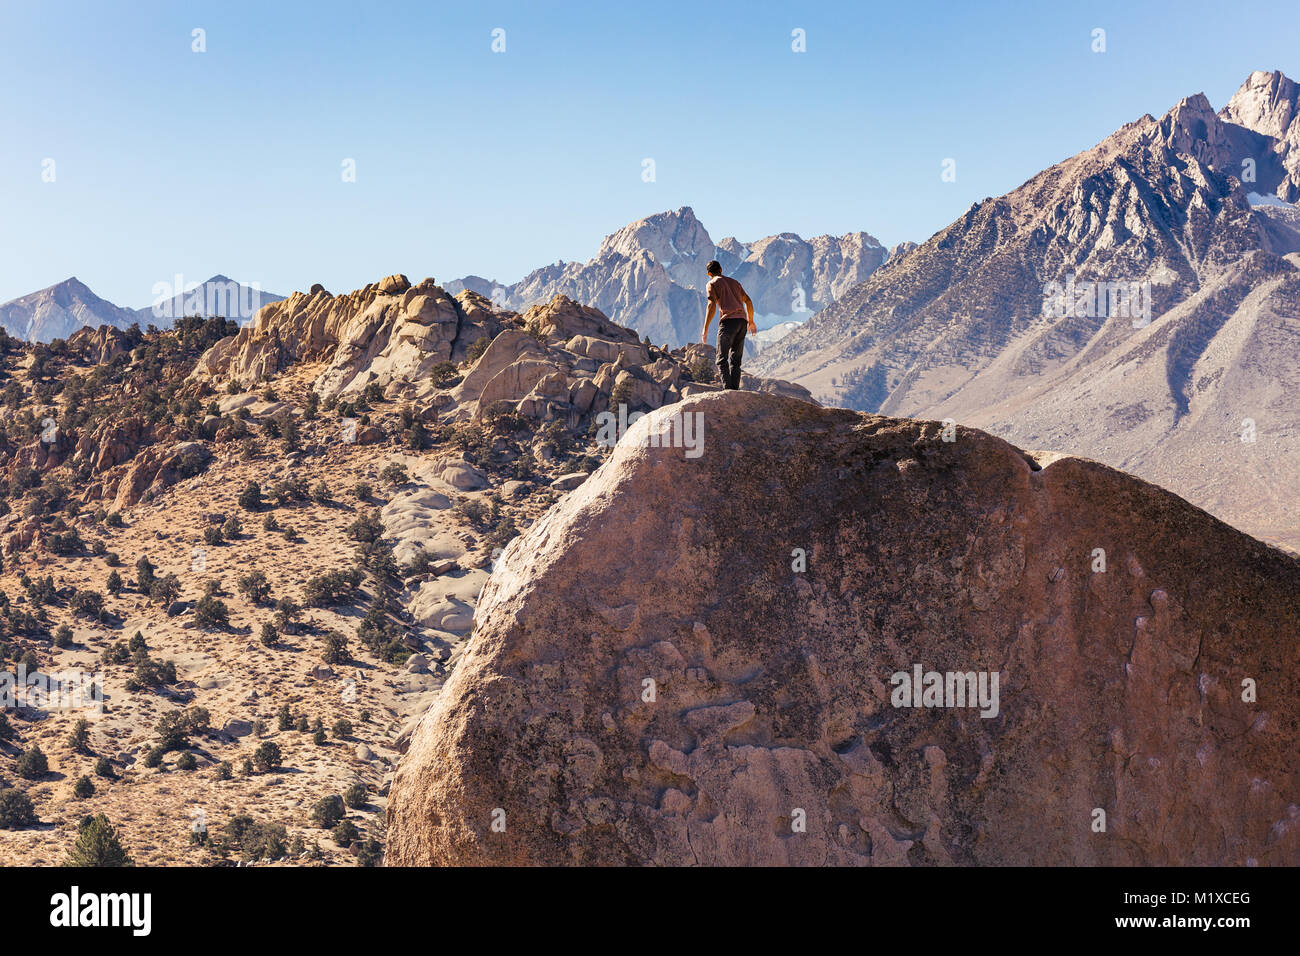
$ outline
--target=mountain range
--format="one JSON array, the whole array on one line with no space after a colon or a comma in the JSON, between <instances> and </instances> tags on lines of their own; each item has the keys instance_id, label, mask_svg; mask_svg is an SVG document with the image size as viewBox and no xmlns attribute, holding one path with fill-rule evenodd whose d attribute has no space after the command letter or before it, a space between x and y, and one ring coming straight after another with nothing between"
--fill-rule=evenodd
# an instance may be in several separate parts
<instances>
[{"instance_id":1,"label":"mountain range","mask_svg":"<svg viewBox=\"0 0 1300 956\"><path fill-rule=\"evenodd\" d=\"M595 257L586 262L559 262L535 270L510 286L474 274L444 284L451 294L467 288L505 307L520 310L562 295L603 310L610 318L672 348L698 340L705 313L706 263L717 258L726 274L738 279L754 300L758 327L765 330L789 321L803 321L870 276L891 256L889 251L867 232L854 232L838 237L822 235L806 240L789 231L747 243L730 236L715 243L690 206L633 221L603 240Z\"/></svg>"},{"instance_id":2,"label":"mountain range","mask_svg":"<svg viewBox=\"0 0 1300 956\"><path fill-rule=\"evenodd\" d=\"M919 246L895 258L756 358L755 373L796 381L829 403L892 415L955 420L977 426L1023 446L1057 448L1091 457L1160 483L1255 536L1300 547L1300 521L1288 503L1300 460L1300 418L1291 395L1300 383L1300 230L1300 86L1279 72L1255 72L1217 113L1202 93L1187 97L1158 119L1148 114L1124 126L1099 144L1038 174L1008 194L974 203L960 218Z\"/></svg>"},{"instance_id":3,"label":"mountain range","mask_svg":"<svg viewBox=\"0 0 1300 956\"><path fill-rule=\"evenodd\" d=\"M182 280L176 284L181 288L173 294L167 283L161 283L154 289L162 290L151 305L136 309L120 307L100 297L75 277L0 305L0 326L10 335L27 341L42 342L65 339L82 327L109 326L124 330L137 323L143 328L153 325L159 328L169 328L176 317L187 315L219 316L247 322L261 305L281 300L285 297L255 289L219 274L200 284L188 286Z\"/></svg>"}]
</instances>

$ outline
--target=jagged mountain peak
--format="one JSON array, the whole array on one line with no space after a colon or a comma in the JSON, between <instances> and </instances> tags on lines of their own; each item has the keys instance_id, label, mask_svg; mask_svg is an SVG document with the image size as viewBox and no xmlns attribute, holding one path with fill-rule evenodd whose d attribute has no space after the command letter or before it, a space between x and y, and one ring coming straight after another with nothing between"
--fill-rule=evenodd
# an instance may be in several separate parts
<instances>
[{"instance_id":1,"label":"jagged mountain peak","mask_svg":"<svg viewBox=\"0 0 1300 956\"><path fill-rule=\"evenodd\" d=\"M1009 440L1037 447L1069 437L1074 450L1165 484L1216 514L1269 540L1300 543L1300 524L1266 505L1297 467L1300 449L1278 439L1254 482L1242 484L1212 465L1242 420L1266 414L1278 436L1300 425L1300 420L1269 396L1295 379L1297 259L1300 240L1289 205L1300 191L1300 126L1290 113L1291 84L1280 75L1255 73L1229 108L1217 114L1203 93L1185 97L1161 116L1127 124L1093 147L1044 170L1002 197L976 204L950 225L843 295L811 321L762 352L752 366L762 374L798 381L826 401L882 413L961 421L990 428ZM1067 308L1055 291L1069 288Z\"/></svg>"},{"instance_id":2,"label":"jagged mountain peak","mask_svg":"<svg viewBox=\"0 0 1300 956\"><path fill-rule=\"evenodd\" d=\"M706 262L717 258L726 274L738 277L753 299L763 329L791 320L799 323L875 271L888 256L883 246L867 232L851 232L839 237L822 235L806 240L787 230L745 244L731 235L715 242L689 205L637 219L604 238L595 257L585 263L560 263L534 270L517 283L506 285L472 275L446 284L448 290L472 289L507 307L521 310L563 294L601 309L609 316L658 342L677 346L697 339L705 311Z\"/></svg>"},{"instance_id":3,"label":"jagged mountain peak","mask_svg":"<svg viewBox=\"0 0 1300 956\"><path fill-rule=\"evenodd\" d=\"M1283 138L1300 117L1300 86L1280 71L1254 71L1220 112L1224 119L1265 135Z\"/></svg>"}]
</instances>

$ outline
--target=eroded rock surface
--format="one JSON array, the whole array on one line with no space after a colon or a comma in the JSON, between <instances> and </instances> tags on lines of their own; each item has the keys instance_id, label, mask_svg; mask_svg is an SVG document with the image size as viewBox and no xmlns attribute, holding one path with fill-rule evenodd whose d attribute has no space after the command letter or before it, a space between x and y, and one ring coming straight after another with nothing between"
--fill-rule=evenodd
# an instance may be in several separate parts
<instances>
[{"instance_id":1,"label":"eroded rock surface","mask_svg":"<svg viewBox=\"0 0 1300 956\"><path fill-rule=\"evenodd\" d=\"M435 704L417 727L394 780L389 806L389 864L1296 864L1300 859L1296 750L1300 564L1155 486L1082 458L1033 456L982 432L962 429L947 443L937 423L869 416L756 393L709 393L654 412L634 426L608 462L506 549L482 595L469 648ZM998 673L998 716L985 719L976 708L893 707L891 674L923 670ZM644 447L644 437L679 412L704 416L705 454L689 459L680 447ZM1258 685L1257 700L1242 700L1247 678Z\"/></svg>"}]
</instances>

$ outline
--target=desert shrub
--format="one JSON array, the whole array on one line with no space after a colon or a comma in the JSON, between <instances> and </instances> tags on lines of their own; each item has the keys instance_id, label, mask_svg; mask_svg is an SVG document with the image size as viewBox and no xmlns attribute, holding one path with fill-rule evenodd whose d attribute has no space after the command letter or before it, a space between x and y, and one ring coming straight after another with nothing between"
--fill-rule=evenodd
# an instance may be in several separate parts
<instances>
[{"instance_id":1,"label":"desert shrub","mask_svg":"<svg viewBox=\"0 0 1300 956\"><path fill-rule=\"evenodd\" d=\"M353 494L356 499L363 502L369 500L372 493L372 487L369 482L362 480L354 484Z\"/></svg>"},{"instance_id":2,"label":"desert shrub","mask_svg":"<svg viewBox=\"0 0 1300 956\"><path fill-rule=\"evenodd\" d=\"M150 601L165 607L169 605L179 597L180 591L180 579L175 573L170 573L164 577L155 579L148 591Z\"/></svg>"},{"instance_id":3,"label":"desert shrub","mask_svg":"<svg viewBox=\"0 0 1300 956\"><path fill-rule=\"evenodd\" d=\"M165 752L163 748L155 746L147 750L143 759L143 765L147 768L155 768L161 765Z\"/></svg>"},{"instance_id":4,"label":"desert shrub","mask_svg":"<svg viewBox=\"0 0 1300 956\"><path fill-rule=\"evenodd\" d=\"M327 735L323 729L318 729L313 734L313 743L317 746L324 746L327 742Z\"/></svg>"},{"instance_id":5,"label":"desert shrub","mask_svg":"<svg viewBox=\"0 0 1300 956\"><path fill-rule=\"evenodd\" d=\"M331 834L337 845L343 848L349 847L353 841L359 838L359 832L355 824L348 820L343 820L333 828Z\"/></svg>"},{"instance_id":6,"label":"desert shrub","mask_svg":"<svg viewBox=\"0 0 1300 956\"><path fill-rule=\"evenodd\" d=\"M454 508L454 512L469 523L475 525L479 525L487 518L488 508L480 499L466 497L459 500Z\"/></svg>"},{"instance_id":7,"label":"desert shrub","mask_svg":"<svg viewBox=\"0 0 1300 956\"><path fill-rule=\"evenodd\" d=\"M47 759L37 744L32 743L31 747L21 753L15 764L15 772L22 778L32 780L38 779L48 773L49 769Z\"/></svg>"},{"instance_id":8,"label":"desert shrub","mask_svg":"<svg viewBox=\"0 0 1300 956\"><path fill-rule=\"evenodd\" d=\"M137 572L136 587L141 593L147 594L152 586L155 576L155 568L145 555L141 555L135 566Z\"/></svg>"},{"instance_id":9,"label":"desert shrub","mask_svg":"<svg viewBox=\"0 0 1300 956\"><path fill-rule=\"evenodd\" d=\"M101 659L104 663L111 664L120 664L129 662L131 658L130 653L125 642L118 641L113 644L106 646L101 654Z\"/></svg>"},{"instance_id":10,"label":"desert shrub","mask_svg":"<svg viewBox=\"0 0 1300 956\"><path fill-rule=\"evenodd\" d=\"M361 845L360 850L357 854L357 860L362 867L373 867L379 865L383 859L382 845L375 839L367 839Z\"/></svg>"},{"instance_id":11,"label":"desert shrub","mask_svg":"<svg viewBox=\"0 0 1300 956\"><path fill-rule=\"evenodd\" d=\"M280 731L287 731L292 728L294 720L290 706L286 703L281 706L277 713L277 729Z\"/></svg>"},{"instance_id":12,"label":"desert shrub","mask_svg":"<svg viewBox=\"0 0 1300 956\"><path fill-rule=\"evenodd\" d=\"M363 578L363 572L358 568L354 567L349 569L329 572L309 577L304 586L303 599L306 604L316 607L326 607L341 606L351 603Z\"/></svg>"},{"instance_id":13,"label":"desert shrub","mask_svg":"<svg viewBox=\"0 0 1300 956\"><path fill-rule=\"evenodd\" d=\"M94 771L97 776L108 778L112 778L114 774L111 762L107 757L101 756L96 761Z\"/></svg>"},{"instance_id":14,"label":"desert shrub","mask_svg":"<svg viewBox=\"0 0 1300 956\"><path fill-rule=\"evenodd\" d=\"M290 598L281 598L276 604L275 622L277 629L285 633L296 633L296 620L301 616L301 608Z\"/></svg>"},{"instance_id":15,"label":"desert shrub","mask_svg":"<svg viewBox=\"0 0 1300 956\"><path fill-rule=\"evenodd\" d=\"M626 378L617 383L611 391L609 402L610 409L616 409L625 405L631 408L632 385L632 378Z\"/></svg>"},{"instance_id":16,"label":"desert shrub","mask_svg":"<svg viewBox=\"0 0 1300 956\"><path fill-rule=\"evenodd\" d=\"M262 526L265 531L274 532L279 530L279 525L274 513L268 513L264 518Z\"/></svg>"},{"instance_id":17,"label":"desert shrub","mask_svg":"<svg viewBox=\"0 0 1300 956\"><path fill-rule=\"evenodd\" d=\"M487 545L492 548L503 548L511 540L520 533L513 517L509 515L503 515L488 534L486 540Z\"/></svg>"},{"instance_id":18,"label":"desert shrub","mask_svg":"<svg viewBox=\"0 0 1300 956\"><path fill-rule=\"evenodd\" d=\"M176 768L183 771L192 771L196 769L197 763L196 758L192 752L186 751L177 759Z\"/></svg>"},{"instance_id":19,"label":"desert shrub","mask_svg":"<svg viewBox=\"0 0 1300 956\"><path fill-rule=\"evenodd\" d=\"M264 772L274 770L280 767L282 759L281 749L272 741L264 741L256 750L253 755L253 759L257 767Z\"/></svg>"},{"instance_id":20,"label":"desert shrub","mask_svg":"<svg viewBox=\"0 0 1300 956\"><path fill-rule=\"evenodd\" d=\"M322 654L322 660L327 664L340 664L345 663L351 659L346 636L339 631L331 630L326 634Z\"/></svg>"},{"instance_id":21,"label":"desert shrub","mask_svg":"<svg viewBox=\"0 0 1300 956\"><path fill-rule=\"evenodd\" d=\"M103 813L82 820L77 838L64 865L74 867L129 867L135 865L122 845L115 829Z\"/></svg>"},{"instance_id":22,"label":"desert shrub","mask_svg":"<svg viewBox=\"0 0 1300 956\"><path fill-rule=\"evenodd\" d=\"M373 510L358 516L348 527L347 532L348 536L354 540L367 543L377 541L383 535L383 526L378 510Z\"/></svg>"},{"instance_id":23,"label":"desert shrub","mask_svg":"<svg viewBox=\"0 0 1300 956\"><path fill-rule=\"evenodd\" d=\"M261 509L263 502L260 485L254 481L249 481L238 497L238 505L245 510L255 512Z\"/></svg>"},{"instance_id":24,"label":"desert shrub","mask_svg":"<svg viewBox=\"0 0 1300 956\"><path fill-rule=\"evenodd\" d=\"M222 833L223 844L239 852L244 860L273 859L286 855L287 830L282 824L262 823L247 815L238 815L227 822Z\"/></svg>"},{"instance_id":25,"label":"desert shrub","mask_svg":"<svg viewBox=\"0 0 1300 956\"><path fill-rule=\"evenodd\" d=\"M0 829L13 829L35 825L38 821L30 797L22 791L11 787L0 789Z\"/></svg>"},{"instance_id":26,"label":"desert shrub","mask_svg":"<svg viewBox=\"0 0 1300 956\"><path fill-rule=\"evenodd\" d=\"M65 624L58 627L55 631L53 637L53 645L60 648L65 648L69 646L73 643L73 633L70 627Z\"/></svg>"},{"instance_id":27,"label":"desert shrub","mask_svg":"<svg viewBox=\"0 0 1300 956\"><path fill-rule=\"evenodd\" d=\"M184 749L189 746L189 735L205 733L209 728L210 715L206 708L194 706L182 710L173 710L162 715L154 727L160 739L158 744L165 752Z\"/></svg>"},{"instance_id":28,"label":"desert shrub","mask_svg":"<svg viewBox=\"0 0 1300 956\"><path fill-rule=\"evenodd\" d=\"M484 353L492 341L490 337L486 336L482 336L474 341L467 349L466 361L471 364L475 363Z\"/></svg>"},{"instance_id":29,"label":"desert shrub","mask_svg":"<svg viewBox=\"0 0 1300 956\"><path fill-rule=\"evenodd\" d=\"M126 689L133 692L140 689L157 687L175 683L177 678L174 663L170 661L162 662L144 657L136 661L136 665L132 678L127 680Z\"/></svg>"},{"instance_id":30,"label":"desert shrub","mask_svg":"<svg viewBox=\"0 0 1300 956\"><path fill-rule=\"evenodd\" d=\"M219 545L223 540L222 531L220 527L216 525L210 525L204 529L203 537L204 542L211 546Z\"/></svg>"},{"instance_id":31,"label":"desert shrub","mask_svg":"<svg viewBox=\"0 0 1300 956\"><path fill-rule=\"evenodd\" d=\"M329 504L332 499L328 483L322 479L315 485L312 488L311 496L313 501L320 504Z\"/></svg>"},{"instance_id":32,"label":"desert shrub","mask_svg":"<svg viewBox=\"0 0 1300 956\"><path fill-rule=\"evenodd\" d=\"M79 718L74 724L68 739L68 744L76 753L87 753L89 749L89 722L84 718Z\"/></svg>"},{"instance_id":33,"label":"desert shrub","mask_svg":"<svg viewBox=\"0 0 1300 956\"><path fill-rule=\"evenodd\" d=\"M698 383L707 384L717 383L718 379L717 367L705 357L699 357L687 366L686 370L691 380ZM615 403L611 395L611 407L617 407Z\"/></svg>"},{"instance_id":34,"label":"desert shrub","mask_svg":"<svg viewBox=\"0 0 1300 956\"><path fill-rule=\"evenodd\" d=\"M448 387L460 378L458 366L451 362L442 362L433 366L429 371L430 378L434 385L439 388Z\"/></svg>"},{"instance_id":35,"label":"desert shrub","mask_svg":"<svg viewBox=\"0 0 1300 956\"><path fill-rule=\"evenodd\" d=\"M146 592L151 602L165 607L176 600L180 596L181 584L178 574L170 573L161 577L155 577ZM135 651L134 642L131 648Z\"/></svg>"},{"instance_id":36,"label":"desert shrub","mask_svg":"<svg viewBox=\"0 0 1300 956\"><path fill-rule=\"evenodd\" d=\"M224 602L210 595L205 595L196 604L194 610L194 620L197 625L204 629L226 628L229 624L229 614L228 609Z\"/></svg>"},{"instance_id":37,"label":"desert shrub","mask_svg":"<svg viewBox=\"0 0 1300 956\"><path fill-rule=\"evenodd\" d=\"M118 595L123 587L123 581L118 571L113 569L107 578L106 587L110 594Z\"/></svg>"},{"instance_id":38,"label":"desert shrub","mask_svg":"<svg viewBox=\"0 0 1300 956\"><path fill-rule=\"evenodd\" d=\"M278 642L278 633L274 625L270 621L266 621L261 624L259 638L262 645L268 647L274 647Z\"/></svg>"},{"instance_id":39,"label":"desert shrub","mask_svg":"<svg viewBox=\"0 0 1300 956\"><path fill-rule=\"evenodd\" d=\"M74 613L84 617L99 618L104 613L103 597L99 592L87 589L82 589L75 592L71 600L70 605Z\"/></svg>"},{"instance_id":40,"label":"desert shrub","mask_svg":"<svg viewBox=\"0 0 1300 956\"><path fill-rule=\"evenodd\" d=\"M393 486L400 486L410 480L406 469L401 463L394 461L385 466L381 471L379 475L380 479Z\"/></svg>"},{"instance_id":41,"label":"desert shrub","mask_svg":"<svg viewBox=\"0 0 1300 956\"><path fill-rule=\"evenodd\" d=\"M317 826L324 829L331 829L344 819L346 812L343 800L339 795L333 794L322 798L314 804L311 813L311 820Z\"/></svg>"},{"instance_id":42,"label":"desert shrub","mask_svg":"<svg viewBox=\"0 0 1300 956\"><path fill-rule=\"evenodd\" d=\"M233 778L233 767L229 761L222 761L218 766L216 772L216 776L218 780L228 780Z\"/></svg>"},{"instance_id":43,"label":"desert shrub","mask_svg":"<svg viewBox=\"0 0 1300 956\"><path fill-rule=\"evenodd\" d=\"M86 799L93 795L95 791L94 785L88 776L83 775L79 778L74 786L73 793L77 799Z\"/></svg>"},{"instance_id":44,"label":"desert shrub","mask_svg":"<svg viewBox=\"0 0 1300 956\"><path fill-rule=\"evenodd\" d=\"M366 786L359 782L355 782L346 789L343 795L344 802L347 807L353 809L360 809L367 805L368 799L368 794Z\"/></svg>"},{"instance_id":45,"label":"desert shrub","mask_svg":"<svg viewBox=\"0 0 1300 956\"><path fill-rule=\"evenodd\" d=\"M332 728L333 736L340 739L344 739L350 737L353 732L353 727L350 721L345 718L341 718L335 722Z\"/></svg>"},{"instance_id":46,"label":"desert shrub","mask_svg":"<svg viewBox=\"0 0 1300 956\"><path fill-rule=\"evenodd\" d=\"M259 570L254 570L237 578L237 590L249 600L259 605L268 599L271 589L265 574Z\"/></svg>"},{"instance_id":47,"label":"desert shrub","mask_svg":"<svg viewBox=\"0 0 1300 956\"><path fill-rule=\"evenodd\" d=\"M237 516L232 515L224 523L221 527L221 532L224 538L228 540L237 540L242 532L242 524Z\"/></svg>"},{"instance_id":48,"label":"desert shrub","mask_svg":"<svg viewBox=\"0 0 1300 956\"><path fill-rule=\"evenodd\" d=\"M76 529L70 529L66 531L50 535L48 542L49 549L54 553L60 555L72 555L82 550L83 543Z\"/></svg>"}]
</instances>

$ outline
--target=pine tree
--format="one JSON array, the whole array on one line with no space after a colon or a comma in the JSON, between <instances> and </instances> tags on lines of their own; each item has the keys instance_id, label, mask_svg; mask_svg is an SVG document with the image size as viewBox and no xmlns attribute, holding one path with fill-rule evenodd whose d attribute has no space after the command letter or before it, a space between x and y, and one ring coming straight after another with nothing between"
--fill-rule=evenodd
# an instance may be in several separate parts
<instances>
[{"instance_id":1,"label":"pine tree","mask_svg":"<svg viewBox=\"0 0 1300 956\"><path fill-rule=\"evenodd\" d=\"M98 814L86 819L79 829L79 833L64 865L75 867L128 867L135 865L121 844L116 831L104 814Z\"/></svg>"}]
</instances>

